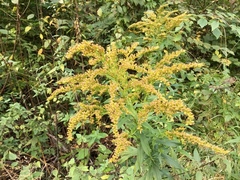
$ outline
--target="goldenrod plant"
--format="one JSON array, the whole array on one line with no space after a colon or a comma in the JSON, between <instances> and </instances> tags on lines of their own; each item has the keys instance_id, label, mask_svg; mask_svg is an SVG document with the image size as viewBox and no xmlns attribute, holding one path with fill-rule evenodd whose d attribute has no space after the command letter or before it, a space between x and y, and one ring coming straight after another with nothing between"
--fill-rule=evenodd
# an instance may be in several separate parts
<instances>
[{"instance_id":1,"label":"goldenrod plant","mask_svg":"<svg viewBox=\"0 0 240 180\"><path fill-rule=\"evenodd\" d=\"M149 63L149 56L160 50L159 46L142 47L138 42L133 42L130 46L123 48L118 48L114 42L109 45L106 49L90 41L83 41L72 46L68 51L66 55L66 59L71 59L76 53L80 53L89 59L88 63L92 67L83 73L68 77L63 78L57 83L61 86L51 94L47 101L56 99L59 94L70 92L81 92L81 100L78 104L78 110L75 115L70 118L68 125L68 141L73 140L73 133L78 125L94 124L96 128L105 126L110 129L109 134L113 134L114 151L109 161L113 163L117 163L121 160L137 157L135 166L135 171L150 179L170 175L164 170L165 162L169 165L176 168L182 168L174 160L167 149L169 144L177 145L176 141L170 139L177 138L188 143L198 144L202 147L211 149L217 153L227 154L228 152L201 139L185 132L186 128L194 124L194 116L190 109L186 106L182 100L171 97L161 91L161 87L170 87L172 75L183 70L189 70L195 68L201 68L205 64L194 62L188 64L181 62L181 54L186 52L182 49L173 52L163 51L164 56L156 61L154 65ZM131 26L138 29L146 35L147 41L151 41L152 36L158 38L159 44L175 28L179 26L182 21L187 19L189 15L183 14L172 18L175 11L171 12L165 11L163 6L157 10L157 13L151 12L148 18ZM111 121L107 125L105 121L106 117ZM177 115L181 114L182 119L177 119ZM136 150L136 153L128 151L130 149Z\"/></svg>"}]
</instances>

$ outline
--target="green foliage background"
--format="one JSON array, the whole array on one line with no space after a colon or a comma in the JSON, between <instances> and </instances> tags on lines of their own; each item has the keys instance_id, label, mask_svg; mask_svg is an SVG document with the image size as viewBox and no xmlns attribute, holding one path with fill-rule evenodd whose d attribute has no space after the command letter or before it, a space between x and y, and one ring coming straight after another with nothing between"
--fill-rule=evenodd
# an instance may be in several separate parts
<instances>
[{"instance_id":1,"label":"green foliage background","mask_svg":"<svg viewBox=\"0 0 240 180\"><path fill-rule=\"evenodd\" d=\"M38 0L34 1L0 0L0 129L0 178L11 179L74 179L159 179L209 179L213 178L226 179L238 179L240 163L240 123L240 84L239 80L240 54L240 35L239 2L226 0L210 1L173 0L169 1L161 0L102 0L98 1L90 0ZM185 63L195 62L204 63L204 67L187 71L183 70L171 76L171 86L165 87L155 83L155 87L167 96L176 99L182 99L195 115L195 125L187 127L187 131L213 144L231 151L226 156L218 155L206 149L175 139L171 140L159 137L159 127L169 130L173 127L181 127L185 118L182 114L176 114L176 120L173 125L151 124L145 137L140 137L139 146L132 147L123 153L122 159L117 163L113 164L108 162L114 150L113 137L109 131L109 122L107 116L103 120L105 124L99 126L92 124L82 126L78 124L74 132L75 139L69 143L66 138L69 119L78 111L77 104L84 99L84 95L79 91L59 95L55 102L47 102L47 98L58 86L56 82L62 78L83 73L92 68L87 59L80 53L76 54L72 60L66 61L65 55L69 47L84 40L89 40L107 49L113 41L119 48L125 48L134 42L138 42L143 48L157 45L161 48L155 53L145 55L151 65L164 56L164 50L171 52L182 49L187 51L179 60ZM131 25L142 20L148 15L143 12L155 12L162 4L169 4L166 8L170 12L177 10L172 16L176 16L183 13L189 14L191 18L170 31L172 34L159 43L154 36L150 42L144 39L144 33L135 33ZM107 101L108 96L101 96L101 102ZM156 161L160 164L150 164Z\"/></svg>"}]
</instances>

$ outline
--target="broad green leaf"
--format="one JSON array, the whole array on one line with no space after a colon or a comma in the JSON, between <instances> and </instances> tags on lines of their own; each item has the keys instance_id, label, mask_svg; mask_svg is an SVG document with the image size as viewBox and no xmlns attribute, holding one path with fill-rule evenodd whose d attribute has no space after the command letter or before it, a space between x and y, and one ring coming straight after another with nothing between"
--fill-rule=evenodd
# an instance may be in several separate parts
<instances>
[{"instance_id":1,"label":"broad green leaf","mask_svg":"<svg viewBox=\"0 0 240 180\"><path fill-rule=\"evenodd\" d=\"M128 150L125 150L125 151L121 153L121 157L120 162L124 162L130 158L136 156L137 156L138 152L138 149L134 147L131 146L126 149Z\"/></svg>"},{"instance_id":2,"label":"broad green leaf","mask_svg":"<svg viewBox=\"0 0 240 180\"><path fill-rule=\"evenodd\" d=\"M4 34L7 35L8 34L8 30L2 29L0 29L0 34Z\"/></svg>"},{"instance_id":3,"label":"broad green leaf","mask_svg":"<svg viewBox=\"0 0 240 180\"><path fill-rule=\"evenodd\" d=\"M78 169L76 166L74 166L71 168L75 167L74 170L73 172L72 170L72 175L71 176L72 180L77 180L81 179L82 174L80 170L84 171L81 169L82 167L81 165Z\"/></svg>"},{"instance_id":4,"label":"broad green leaf","mask_svg":"<svg viewBox=\"0 0 240 180\"><path fill-rule=\"evenodd\" d=\"M196 77L192 74L187 74L187 79L191 81L195 81L196 79Z\"/></svg>"},{"instance_id":5,"label":"broad green leaf","mask_svg":"<svg viewBox=\"0 0 240 180\"><path fill-rule=\"evenodd\" d=\"M213 34L216 38L217 40L222 34L222 32L217 28L212 31Z\"/></svg>"},{"instance_id":6,"label":"broad green leaf","mask_svg":"<svg viewBox=\"0 0 240 180\"><path fill-rule=\"evenodd\" d=\"M9 160L16 160L17 159L17 155L9 151L8 156L9 156Z\"/></svg>"},{"instance_id":7,"label":"broad green leaf","mask_svg":"<svg viewBox=\"0 0 240 180\"><path fill-rule=\"evenodd\" d=\"M201 159L199 154L197 150L198 149L194 149L193 156L194 160L199 163L200 163Z\"/></svg>"},{"instance_id":8,"label":"broad green leaf","mask_svg":"<svg viewBox=\"0 0 240 180\"><path fill-rule=\"evenodd\" d=\"M59 170L55 169L52 171L52 175L55 177L59 176L58 175L58 171Z\"/></svg>"},{"instance_id":9,"label":"broad green leaf","mask_svg":"<svg viewBox=\"0 0 240 180\"><path fill-rule=\"evenodd\" d=\"M162 154L163 159L164 158L168 165L169 165L176 168L181 169L182 168L180 164L175 160L173 158L166 154Z\"/></svg>"},{"instance_id":10,"label":"broad green leaf","mask_svg":"<svg viewBox=\"0 0 240 180\"><path fill-rule=\"evenodd\" d=\"M201 171L197 171L196 176L195 174L195 179L198 180L202 180L203 179L203 175Z\"/></svg>"},{"instance_id":11,"label":"broad green leaf","mask_svg":"<svg viewBox=\"0 0 240 180\"><path fill-rule=\"evenodd\" d=\"M151 155L151 151L148 141L149 143L148 139L143 135L145 134L141 134L140 137L141 147L142 147L144 152L149 156Z\"/></svg>"},{"instance_id":12,"label":"broad green leaf","mask_svg":"<svg viewBox=\"0 0 240 180\"><path fill-rule=\"evenodd\" d=\"M238 36L240 36L240 27L237 27L236 31L237 31Z\"/></svg>"},{"instance_id":13,"label":"broad green leaf","mask_svg":"<svg viewBox=\"0 0 240 180\"><path fill-rule=\"evenodd\" d=\"M226 159L223 160L223 161L226 165L226 170L228 173L230 175L232 171L232 168L231 161L230 161Z\"/></svg>"},{"instance_id":14,"label":"broad green leaf","mask_svg":"<svg viewBox=\"0 0 240 180\"><path fill-rule=\"evenodd\" d=\"M81 160L85 158L89 155L89 150L87 148L83 148L79 150L78 149L78 154L76 156L78 160Z\"/></svg>"},{"instance_id":15,"label":"broad green leaf","mask_svg":"<svg viewBox=\"0 0 240 180\"><path fill-rule=\"evenodd\" d=\"M30 177L32 177L31 168L31 166L30 165L26 166L23 166L19 176L18 179L19 180L33 179Z\"/></svg>"},{"instance_id":16,"label":"broad green leaf","mask_svg":"<svg viewBox=\"0 0 240 180\"><path fill-rule=\"evenodd\" d=\"M134 167L134 171L135 173L140 169L141 169L143 162L144 156L144 152L141 146L137 149L137 159Z\"/></svg>"},{"instance_id":17,"label":"broad green leaf","mask_svg":"<svg viewBox=\"0 0 240 180\"><path fill-rule=\"evenodd\" d=\"M118 12L122 14L123 12L122 7L118 5L117 8Z\"/></svg>"},{"instance_id":18,"label":"broad green leaf","mask_svg":"<svg viewBox=\"0 0 240 180\"><path fill-rule=\"evenodd\" d=\"M176 42L181 40L182 39L182 35L180 34L178 34L174 36L173 41Z\"/></svg>"},{"instance_id":19,"label":"broad green leaf","mask_svg":"<svg viewBox=\"0 0 240 180\"><path fill-rule=\"evenodd\" d=\"M197 21L198 26L199 24L201 28L205 27L208 23L209 22L205 19L207 18L202 18Z\"/></svg>"},{"instance_id":20,"label":"broad green leaf","mask_svg":"<svg viewBox=\"0 0 240 180\"><path fill-rule=\"evenodd\" d=\"M89 171L88 166L80 166L79 169L84 172L88 172Z\"/></svg>"},{"instance_id":21,"label":"broad green leaf","mask_svg":"<svg viewBox=\"0 0 240 180\"><path fill-rule=\"evenodd\" d=\"M210 23L212 31L215 31L213 30L218 29L219 25L219 21L215 20L214 20Z\"/></svg>"}]
</instances>

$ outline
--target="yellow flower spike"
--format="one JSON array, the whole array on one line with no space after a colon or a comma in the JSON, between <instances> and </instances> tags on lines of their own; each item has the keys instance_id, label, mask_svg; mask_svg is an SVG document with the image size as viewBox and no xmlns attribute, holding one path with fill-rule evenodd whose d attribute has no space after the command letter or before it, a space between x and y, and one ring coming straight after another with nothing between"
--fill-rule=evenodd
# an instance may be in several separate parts
<instances>
[{"instance_id":1,"label":"yellow flower spike","mask_svg":"<svg viewBox=\"0 0 240 180\"><path fill-rule=\"evenodd\" d=\"M211 144L206 141L203 140L199 137L197 137L193 135L187 133L183 131L176 130L174 131L167 132L167 135L170 137L177 137L181 139L181 141L186 142L188 142L192 144L196 144L203 148L208 148L212 150L216 153L221 154L227 154L231 151L225 150L217 146Z\"/></svg>"},{"instance_id":2,"label":"yellow flower spike","mask_svg":"<svg viewBox=\"0 0 240 180\"><path fill-rule=\"evenodd\" d=\"M131 144L130 140L129 142L127 136L129 136L125 133L121 133L119 134L118 134L116 138L113 141L116 147L114 151L114 153L110 160L110 162L117 162L118 159L122 152L126 150Z\"/></svg>"}]
</instances>

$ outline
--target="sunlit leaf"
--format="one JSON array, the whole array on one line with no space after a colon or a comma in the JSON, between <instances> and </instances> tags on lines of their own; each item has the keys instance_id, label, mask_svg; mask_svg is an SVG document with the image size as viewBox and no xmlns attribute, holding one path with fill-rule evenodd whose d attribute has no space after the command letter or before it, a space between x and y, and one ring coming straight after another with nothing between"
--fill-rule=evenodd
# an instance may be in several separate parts
<instances>
[{"instance_id":1,"label":"sunlit leaf","mask_svg":"<svg viewBox=\"0 0 240 180\"><path fill-rule=\"evenodd\" d=\"M203 179L203 175L201 171L197 171L196 175L195 176L196 180L202 180Z\"/></svg>"},{"instance_id":2,"label":"sunlit leaf","mask_svg":"<svg viewBox=\"0 0 240 180\"><path fill-rule=\"evenodd\" d=\"M217 40L222 34L222 32L217 28L212 31L213 34L216 38Z\"/></svg>"},{"instance_id":3,"label":"sunlit leaf","mask_svg":"<svg viewBox=\"0 0 240 180\"><path fill-rule=\"evenodd\" d=\"M198 24L199 24L201 28L205 27L208 23L209 22L205 19L207 18L202 18L198 20L197 23Z\"/></svg>"},{"instance_id":4,"label":"sunlit leaf","mask_svg":"<svg viewBox=\"0 0 240 180\"><path fill-rule=\"evenodd\" d=\"M198 149L194 149L193 156L194 160L199 163L200 163L201 159L199 154L197 150Z\"/></svg>"},{"instance_id":5,"label":"sunlit leaf","mask_svg":"<svg viewBox=\"0 0 240 180\"><path fill-rule=\"evenodd\" d=\"M30 31L32 27L31 26L27 26L26 28L25 26L25 33L29 32Z\"/></svg>"},{"instance_id":6,"label":"sunlit leaf","mask_svg":"<svg viewBox=\"0 0 240 180\"><path fill-rule=\"evenodd\" d=\"M109 175L104 175L100 177L102 178L100 179L105 180L109 178Z\"/></svg>"},{"instance_id":7,"label":"sunlit leaf","mask_svg":"<svg viewBox=\"0 0 240 180\"><path fill-rule=\"evenodd\" d=\"M43 35L41 34L39 34L40 39L43 40Z\"/></svg>"},{"instance_id":8,"label":"sunlit leaf","mask_svg":"<svg viewBox=\"0 0 240 180\"><path fill-rule=\"evenodd\" d=\"M100 7L97 11L97 14L100 18L102 15L102 9Z\"/></svg>"},{"instance_id":9,"label":"sunlit leaf","mask_svg":"<svg viewBox=\"0 0 240 180\"><path fill-rule=\"evenodd\" d=\"M6 34L8 34L8 30L2 29L0 29L0 34L8 35Z\"/></svg>"},{"instance_id":10,"label":"sunlit leaf","mask_svg":"<svg viewBox=\"0 0 240 180\"><path fill-rule=\"evenodd\" d=\"M218 29L219 25L219 21L215 20L210 23L212 31L215 31L213 30Z\"/></svg>"},{"instance_id":11,"label":"sunlit leaf","mask_svg":"<svg viewBox=\"0 0 240 180\"><path fill-rule=\"evenodd\" d=\"M43 50L42 48L38 50L38 56L42 54Z\"/></svg>"},{"instance_id":12,"label":"sunlit leaf","mask_svg":"<svg viewBox=\"0 0 240 180\"><path fill-rule=\"evenodd\" d=\"M18 4L19 2L19 0L12 0L10 1L14 4Z\"/></svg>"},{"instance_id":13,"label":"sunlit leaf","mask_svg":"<svg viewBox=\"0 0 240 180\"><path fill-rule=\"evenodd\" d=\"M9 160L16 160L17 159L17 155L9 151L8 156L9 156Z\"/></svg>"},{"instance_id":14,"label":"sunlit leaf","mask_svg":"<svg viewBox=\"0 0 240 180\"><path fill-rule=\"evenodd\" d=\"M28 20L34 18L34 14L31 14L27 16L27 18Z\"/></svg>"}]
</instances>

